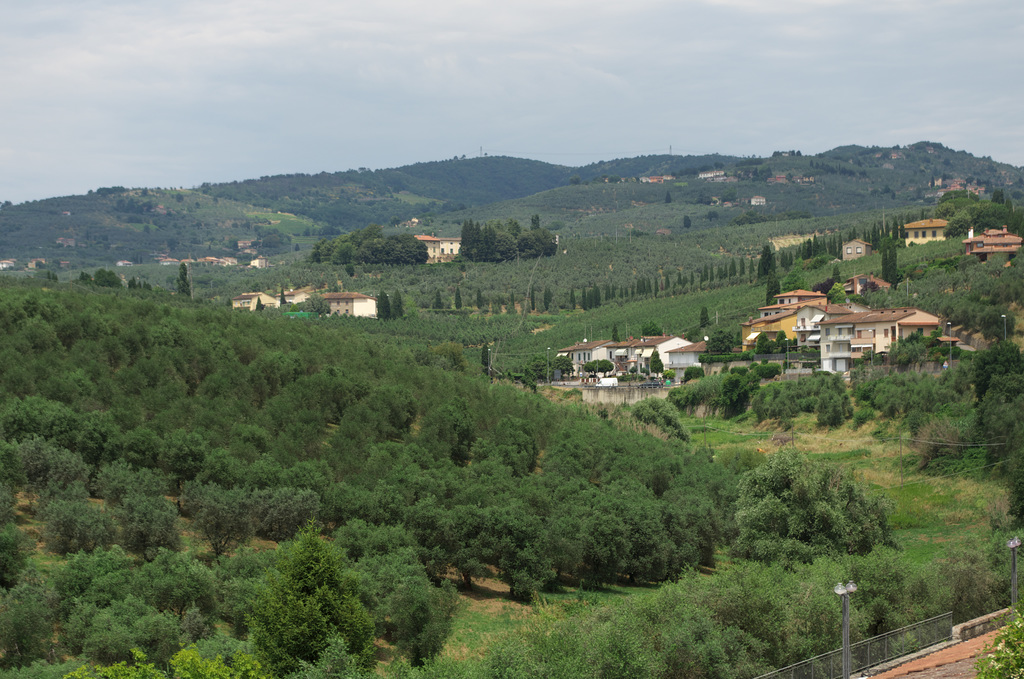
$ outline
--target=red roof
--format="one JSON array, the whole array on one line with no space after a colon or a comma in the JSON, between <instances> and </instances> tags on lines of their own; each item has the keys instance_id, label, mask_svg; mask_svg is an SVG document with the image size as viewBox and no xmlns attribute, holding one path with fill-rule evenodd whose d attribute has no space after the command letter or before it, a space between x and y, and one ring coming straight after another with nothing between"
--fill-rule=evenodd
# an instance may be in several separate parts
<instances>
[{"instance_id":1,"label":"red roof","mask_svg":"<svg viewBox=\"0 0 1024 679\"><path fill-rule=\"evenodd\" d=\"M665 353L706 353L706 342L702 341L689 345L669 350Z\"/></svg>"},{"instance_id":2,"label":"red roof","mask_svg":"<svg viewBox=\"0 0 1024 679\"><path fill-rule=\"evenodd\" d=\"M326 300L336 300L359 299L377 299L361 293L353 292L337 292L335 293L325 293L321 296Z\"/></svg>"}]
</instances>

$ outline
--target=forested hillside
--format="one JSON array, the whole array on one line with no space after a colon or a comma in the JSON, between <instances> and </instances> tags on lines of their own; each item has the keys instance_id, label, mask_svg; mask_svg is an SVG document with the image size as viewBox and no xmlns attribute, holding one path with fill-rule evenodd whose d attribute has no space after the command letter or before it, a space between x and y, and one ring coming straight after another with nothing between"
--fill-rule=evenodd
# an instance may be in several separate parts
<instances>
[{"instance_id":1,"label":"forested hillside","mask_svg":"<svg viewBox=\"0 0 1024 679\"><path fill-rule=\"evenodd\" d=\"M79 294L6 286L0 308L5 337L0 356L3 512L8 523L3 554L5 594L0 610L4 667L14 667L67 654L103 662L130 660L133 646L162 663L183 642L199 642L225 624L237 640L249 635L248 615L259 616L252 594L274 554L239 549L254 538L262 545L288 540L310 520L347 549L346 567L364 578L358 593L376 631L415 663L438 652L446 636L455 593L449 575L468 588L477 577L497 575L508 583L513 598L526 600L561 576L598 586L625 576L639 582L663 582L699 565L711 566L729 531L736 476L684 444L626 431L575 408L558 406L509 386L492 385L464 361L459 346L415 347L353 330L200 307L171 306L139 296ZM14 620L33 617L30 629Z\"/></svg>"},{"instance_id":2,"label":"forested hillside","mask_svg":"<svg viewBox=\"0 0 1024 679\"><path fill-rule=\"evenodd\" d=\"M274 313L247 313L140 289L47 288L48 281L4 281L0 305L0 525L0 664L11 677L58 677L84 663L142 663L138 649L158 668L204 662L253 676L320 676L331 667L421 677L517 676L531 668L545 676L593 677L613 665L629 676L748 677L835 647L840 626L831 584L853 577L861 586L852 616L857 639L951 610L959 621L1003 605L1006 563L1000 537L1022 513L1019 489L1011 483L1010 505L992 513L994 529L971 526L978 541L925 560L902 555L897 533L917 495L864 486L852 469L788 449L767 455L748 445L717 452L692 440L686 417L672 406L711 394L711 409L749 397L755 409L725 407L731 427L752 419L813 428L822 439L848 437L872 420L881 441L906 426L923 475L967 474L1001 497L1000 480L1020 477L1016 419L1024 358L1009 341L934 379L859 372L855 380L856 416L843 380L826 375L760 388L754 370L696 380L668 400L647 400L628 409L588 408L567 392L536 394L507 382L492 383L476 360L481 351L451 340L487 328L531 347L529 315L437 316L428 338L380 320L372 334L360 319L291 320ZM483 582L499 581L530 621L490 640L470 657L445 651L461 608L459 592L472 592ZM601 307L603 320L696 313L644 286ZM632 593L616 605L587 598L624 583ZM704 290L704 301L753 289L727 285ZM872 474L895 473L896 458L871 459ZM985 297L980 267L964 273Z\"/></svg>"},{"instance_id":3,"label":"forested hillside","mask_svg":"<svg viewBox=\"0 0 1024 679\"><path fill-rule=\"evenodd\" d=\"M315 240L363 229L373 223L393 228L416 217L415 231L457 236L464 221L516 220L526 225L534 214L560 238L621 235L665 229L675 234L736 223L784 223L809 217L839 216L856 212L932 209L939 190L953 185L974 186L990 198L998 189L1018 203L1024 195L1024 173L1018 168L925 142L897 148L844 147L812 156L789 151L766 158L667 155L611 160L574 168L509 157L456 158L390 169L276 176L181 189L103 187L82 196L69 196L0 207L0 259L14 259L45 258L54 269L64 259L70 269L112 264L120 259L149 263L157 253L176 258L235 255L238 240L251 240L259 254L272 256L310 247ZM714 182L700 178L700 171L721 170ZM642 177L671 178L644 184ZM755 196L764 198L764 205L750 203Z\"/></svg>"}]
</instances>

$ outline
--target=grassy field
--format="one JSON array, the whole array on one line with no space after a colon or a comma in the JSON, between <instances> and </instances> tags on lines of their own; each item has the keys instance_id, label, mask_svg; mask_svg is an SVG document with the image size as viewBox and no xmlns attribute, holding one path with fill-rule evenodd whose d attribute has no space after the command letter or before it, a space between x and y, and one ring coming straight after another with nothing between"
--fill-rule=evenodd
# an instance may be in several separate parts
<instances>
[{"instance_id":1,"label":"grassy field","mask_svg":"<svg viewBox=\"0 0 1024 679\"><path fill-rule=\"evenodd\" d=\"M275 229L283 233L287 233L295 236L300 235L308 230L313 229L315 225L313 221L307 218L287 213L277 212L259 212L246 215L256 223L266 220Z\"/></svg>"}]
</instances>

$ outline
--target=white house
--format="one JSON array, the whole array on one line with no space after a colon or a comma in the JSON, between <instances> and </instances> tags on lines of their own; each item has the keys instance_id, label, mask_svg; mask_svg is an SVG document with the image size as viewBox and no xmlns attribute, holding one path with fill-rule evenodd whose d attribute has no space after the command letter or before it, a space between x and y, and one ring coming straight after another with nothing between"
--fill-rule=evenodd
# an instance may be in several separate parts
<instances>
[{"instance_id":1,"label":"white house","mask_svg":"<svg viewBox=\"0 0 1024 679\"><path fill-rule=\"evenodd\" d=\"M667 351L663 357L663 361L666 369L672 369L679 373L692 366L701 367L699 356L706 352L706 342L702 341L695 343L690 343L685 346L674 348Z\"/></svg>"},{"instance_id":2,"label":"white house","mask_svg":"<svg viewBox=\"0 0 1024 679\"><path fill-rule=\"evenodd\" d=\"M908 308L881 309L843 315L819 323L823 331L821 339L821 354L822 370L834 372L845 372L851 369L854 360L862 357L865 351L888 352L893 341L903 339L915 332L926 334L939 327L939 317L921 310Z\"/></svg>"},{"instance_id":3,"label":"white house","mask_svg":"<svg viewBox=\"0 0 1024 679\"><path fill-rule=\"evenodd\" d=\"M564 348L558 351L557 355L569 357L577 373L582 373L583 365L594 360L611 360L609 354L608 348L614 343L610 340L601 340L589 341L584 340L569 347Z\"/></svg>"}]
</instances>

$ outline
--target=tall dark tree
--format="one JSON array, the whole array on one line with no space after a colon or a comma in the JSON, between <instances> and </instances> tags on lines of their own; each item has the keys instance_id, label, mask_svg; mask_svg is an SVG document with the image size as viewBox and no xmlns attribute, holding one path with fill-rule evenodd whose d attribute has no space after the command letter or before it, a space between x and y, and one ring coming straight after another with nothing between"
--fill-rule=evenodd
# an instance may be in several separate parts
<instances>
[{"instance_id":1,"label":"tall dark tree","mask_svg":"<svg viewBox=\"0 0 1024 679\"><path fill-rule=\"evenodd\" d=\"M770 305L776 303L775 296L781 292L780 288L780 284L773 271L768 273L766 284L766 290L765 305Z\"/></svg>"},{"instance_id":2,"label":"tall dark tree","mask_svg":"<svg viewBox=\"0 0 1024 679\"><path fill-rule=\"evenodd\" d=\"M701 328L706 328L709 324L709 314L708 310L706 306L702 306L700 310L699 324Z\"/></svg>"},{"instance_id":3,"label":"tall dark tree","mask_svg":"<svg viewBox=\"0 0 1024 679\"><path fill-rule=\"evenodd\" d=\"M776 266L774 253L770 244L765 244L763 247L761 257L758 266L758 278L761 279L768 277L768 275L776 270Z\"/></svg>"},{"instance_id":4,"label":"tall dark tree","mask_svg":"<svg viewBox=\"0 0 1024 679\"><path fill-rule=\"evenodd\" d=\"M454 301L454 305L455 309L462 309L462 301L461 292L459 287L457 287L455 292Z\"/></svg>"},{"instance_id":5,"label":"tall dark tree","mask_svg":"<svg viewBox=\"0 0 1024 679\"><path fill-rule=\"evenodd\" d=\"M390 320L392 316L390 301L389 297L387 293L381 292L379 295L377 303L377 315L379 320Z\"/></svg>"},{"instance_id":6,"label":"tall dark tree","mask_svg":"<svg viewBox=\"0 0 1024 679\"><path fill-rule=\"evenodd\" d=\"M888 282L894 285L898 284L900 281L897 256L897 247L890 241L888 246L883 250L883 278Z\"/></svg>"},{"instance_id":7,"label":"tall dark tree","mask_svg":"<svg viewBox=\"0 0 1024 679\"><path fill-rule=\"evenodd\" d=\"M395 293L390 296L390 318L397 319L404 317L404 305L400 291L395 291Z\"/></svg>"},{"instance_id":8,"label":"tall dark tree","mask_svg":"<svg viewBox=\"0 0 1024 679\"><path fill-rule=\"evenodd\" d=\"M435 292L433 304L433 308L438 310L444 308L444 305L439 290L435 290Z\"/></svg>"},{"instance_id":9,"label":"tall dark tree","mask_svg":"<svg viewBox=\"0 0 1024 679\"><path fill-rule=\"evenodd\" d=\"M188 266L184 261L179 265L179 270L176 287L179 294L191 297L192 295L192 288L188 270Z\"/></svg>"}]
</instances>

